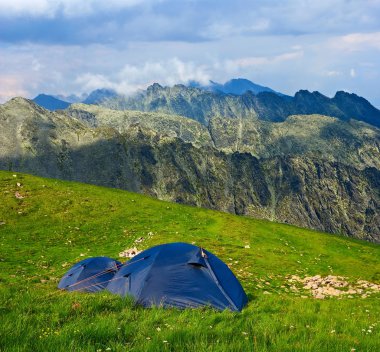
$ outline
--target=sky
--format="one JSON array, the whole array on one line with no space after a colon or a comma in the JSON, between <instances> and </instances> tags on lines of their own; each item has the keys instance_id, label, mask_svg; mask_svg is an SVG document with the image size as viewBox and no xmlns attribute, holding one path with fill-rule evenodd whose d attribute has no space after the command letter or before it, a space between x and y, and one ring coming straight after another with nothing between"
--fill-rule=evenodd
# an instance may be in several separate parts
<instances>
[{"instance_id":1,"label":"sky","mask_svg":"<svg viewBox=\"0 0 380 352\"><path fill-rule=\"evenodd\" d=\"M32 98L40 93L69 95L86 93L99 88L111 88L127 95L156 82L166 86L195 80L205 84L210 80L222 83L232 78L243 77L291 96L300 89L317 90L328 96L333 96L338 89L352 92L364 97L380 108L380 0L149 0L0 0L0 103L17 96Z\"/></svg>"}]
</instances>

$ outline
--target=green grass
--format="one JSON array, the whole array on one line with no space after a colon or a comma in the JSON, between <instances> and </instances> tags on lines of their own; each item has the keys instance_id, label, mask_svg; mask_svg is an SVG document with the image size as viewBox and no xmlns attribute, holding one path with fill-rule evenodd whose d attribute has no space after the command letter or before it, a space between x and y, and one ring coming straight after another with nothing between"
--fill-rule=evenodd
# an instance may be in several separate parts
<instances>
[{"instance_id":1,"label":"green grass","mask_svg":"<svg viewBox=\"0 0 380 352\"><path fill-rule=\"evenodd\" d=\"M317 300L304 292L289 291L288 275L343 275L354 281L362 279L380 283L380 247L373 244L276 223L234 216L228 214L158 201L144 196L123 191L30 176L0 171L0 224L0 250L0 351L355 351L380 351L380 298L378 294L364 299L358 296ZM208 309L144 309L134 305L130 300L106 293L90 294L60 292L56 289L59 279L72 264L86 257L104 255L117 258L119 252L132 246L138 237L145 237L140 249L167 242L183 241L203 246L228 263L241 282L249 297L249 304L241 313L219 312ZM16 199L15 194L17 190L26 198ZM16 182L22 183L22 188L17 187Z\"/></svg>"}]
</instances>

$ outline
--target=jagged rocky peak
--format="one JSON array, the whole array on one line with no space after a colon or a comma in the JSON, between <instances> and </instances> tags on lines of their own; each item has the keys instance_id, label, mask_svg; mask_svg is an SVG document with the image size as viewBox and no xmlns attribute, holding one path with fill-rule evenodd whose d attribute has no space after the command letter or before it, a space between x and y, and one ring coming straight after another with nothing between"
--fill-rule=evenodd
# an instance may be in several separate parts
<instances>
[{"instance_id":1,"label":"jagged rocky peak","mask_svg":"<svg viewBox=\"0 0 380 352\"><path fill-rule=\"evenodd\" d=\"M48 110L53 111L61 109L65 109L70 106L69 102L58 99L53 96L45 94L40 94L34 98L33 101L40 106Z\"/></svg>"},{"instance_id":2,"label":"jagged rocky peak","mask_svg":"<svg viewBox=\"0 0 380 352\"><path fill-rule=\"evenodd\" d=\"M36 110L41 112L45 112L46 110L42 107L37 104L32 100L22 97L14 97L2 105L0 105L0 107L6 108L8 110L12 111L13 109L16 111L20 111L20 109L26 109L27 111Z\"/></svg>"},{"instance_id":3,"label":"jagged rocky peak","mask_svg":"<svg viewBox=\"0 0 380 352\"><path fill-rule=\"evenodd\" d=\"M372 106L370 102L364 98L359 96L356 94L343 91L337 91L333 99L337 102L342 103L347 103L352 105L356 105L358 107L365 107L365 108L373 110L378 110L373 106Z\"/></svg>"},{"instance_id":4,"label":"jagged rocky peak","mask_svg":"<svg viewBox=\"0 0 380 352\"><path fill-rule=\"evenodd\" d=\"M109 99L118 97L118 93L113 89L105 88L100 88L102 89L97 89L91 92L88 96L83 102L83 103L88 104L98 104Z\"/></svg>"},{"instance_id":5,"label":"jagged rocky peak","mask_svg":"<svg viewBox=\"0 0 380 352\"><path fill-rule=\"evenodd\" d=\"M147 90L148 93L157 93L165 89L164 88L163 86L162 86L158 83L154 83L148 87Z\"/></svg>"},{"instance_id":6,"label":"jagged rocky peak","mask_svg":"<svg viewBox=\"0 0 380 352\"><path fill-rule=\"evenodd\" d=\"M329 98L318 91L315 91L311 92L308 90L298 90L300 91L296 92L294 97L295 99L304 98L314 98L329 99L331 98Z\"/></svg>"},{"instance_id":7,"label":"jagged rocky peak","mask_svg":"<svg viewBox=\"0 0 380 352\"><path fill-rule=\"evenodd\" d=\"M22 97L18 96L20 97L14 97L9 100L3 104L5 106L9 106L13 104L20 105L26 105L35 104L32 101L26 98Z\"/></svg>"}]
</instances>

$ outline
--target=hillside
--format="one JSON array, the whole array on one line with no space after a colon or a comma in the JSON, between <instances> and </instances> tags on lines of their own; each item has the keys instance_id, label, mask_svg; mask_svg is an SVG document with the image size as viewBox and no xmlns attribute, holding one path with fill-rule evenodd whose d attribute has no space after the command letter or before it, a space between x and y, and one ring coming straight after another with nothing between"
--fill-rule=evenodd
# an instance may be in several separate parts
<instances>
[{"instance_id":1,"label":"hillside","mask_svg":"<svg viewBox=\"0 0 380 352\"><path fill-rule=\"evenodd\" d=\"M262 351L378 351L380 347L380 317L379 295L373 284L380 284L380 246L369 243L280 224L154 200L145 196L124 191L0 171L0 191L2 195L0 206L0 243L1 247L0 298L1 319L0 330L0 351L65 351L70 350L93 351L163 351L247 351L252 349ZM184 241L200 245L214 253L227 263L239 278L249 297L249 304L241 313L217 312L207 309L180 311L173 309L144 309L111 294L77 294L57 291L58 280L72 264L86 257L104 255L117 258L120 251L135 245L141 250L157 244L174 241ZM347 293L322 299L314 298L311 290L304 288L298 278L314 276L342 276L349 286L339 289Z\"/></svg>"},{"instance_id":2,"label":"hillside","mask_svg":"<svg viewBox=\"0 0 380 352\"><path fill-rule=\"evenodd\" d=\"M208 128L190 119L159 113L128 112L112 111L95 106L76 105L68 111L51 113L22 98L16 98L0 107L0 132L1 136L0 169L32 173L37 175L84 182L147 194L160 199L277 221L380 242L380 220L378 212L380 202L379 165L379 130L361 122L344 122L321 116L295 116L280 124L264 122L213 119Z\"/></svg>"},{"instance_id":3,"label":"hillside","mask_svg":"<svg viewBox=\"0 0 380 352\"><path fill-rule=\"evenodd\" d=\"M198 147L211 146L228 154L236 152L249 153L259 158L272 158L278 156L295 156L306 155L338 162L361 169L368 167L374 167L380 170L380 129L355 120L343 121L328 116L316 115L299 115L289 116L285 122L274 123L253 118L247 119L240 119L220 117L212 117L207 127L191 119L187 119L177 115L126 110L122 111L108 109L97 105L73 104L67 111L69 115L78 119L92 127L112 127L122 134L127 132L131 127L136 126L153 131L164 136L181 139Z\"/></svg>"}]
</instances>

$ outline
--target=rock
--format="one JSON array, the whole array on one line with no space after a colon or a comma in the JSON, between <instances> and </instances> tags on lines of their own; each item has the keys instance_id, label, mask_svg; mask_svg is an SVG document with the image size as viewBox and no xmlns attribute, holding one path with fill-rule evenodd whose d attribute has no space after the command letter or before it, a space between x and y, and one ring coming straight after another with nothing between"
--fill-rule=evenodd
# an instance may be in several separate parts
<instances>
[{"instance_id":1,"label":"rock","mask_svg":"<svg viewBox=\"0 0 380 352\"><path fill-rule=\"evenodd\" d=\"M17 191L15 193L15 197L18 199L22 199L25 197L23 196Z\"/></svg>"},{"instance_id":2,"label":"rock","mask_svg":"<svg viewBox=\"0 0 380 352\"><path fill-rule=\"evenodd\" d=\"M141 252L141 251L136 248L137 247L132 247L134 248L127 249L119 253L119 257L132 258Z\"/></svg>"},{"instance_id":3,"label":"rock","mask_svg":"<svg viewBox=\"0 0 380 352\"><path fill-rule=\"evenodd\" d=\"M356 286L349 286L349 284L345 277L329 275L326 277L322 277L318 275L311 277L307 277L301 278L296 275L291 276L287 276L288 282L292 284L290 288L293 292L297 292L296 286L293 284L297 282L303 283L303 289L310 290L313 297L320 299L327 297L335 297L340 298L343 296L351 298L355 295L361 295L362 299L374 292L380 292L380 285L363 280L358 280ZM345 291L338 289L348 286L349 289Z\"/></svg>"}]
</instances>

